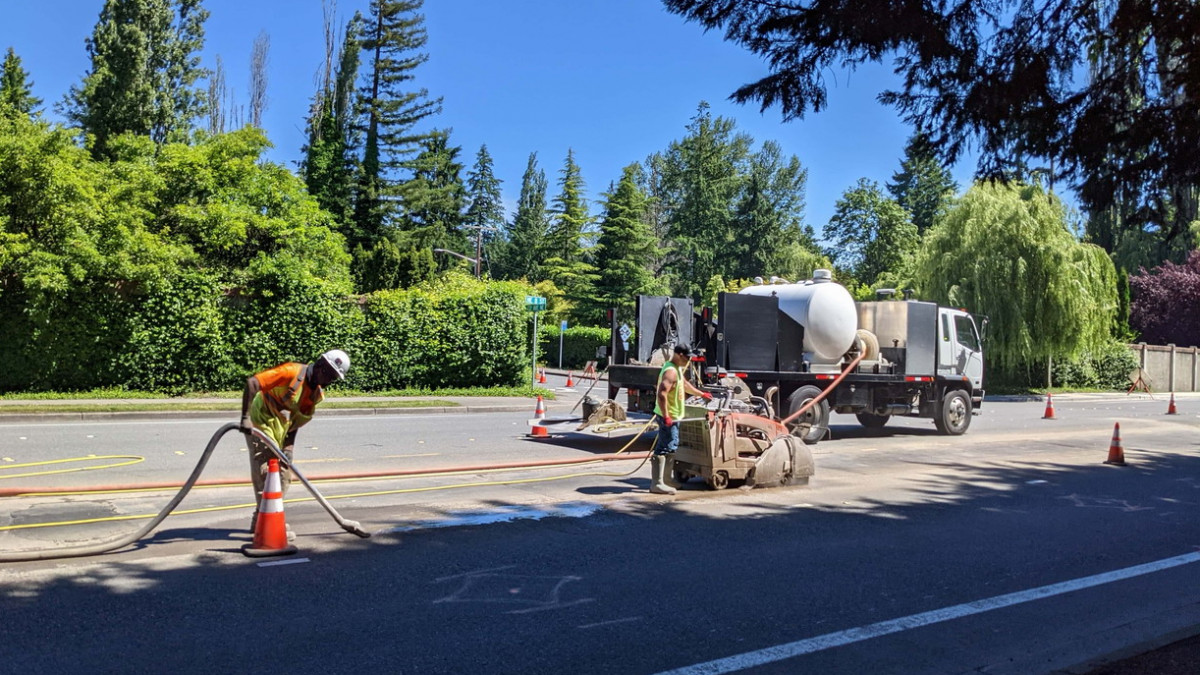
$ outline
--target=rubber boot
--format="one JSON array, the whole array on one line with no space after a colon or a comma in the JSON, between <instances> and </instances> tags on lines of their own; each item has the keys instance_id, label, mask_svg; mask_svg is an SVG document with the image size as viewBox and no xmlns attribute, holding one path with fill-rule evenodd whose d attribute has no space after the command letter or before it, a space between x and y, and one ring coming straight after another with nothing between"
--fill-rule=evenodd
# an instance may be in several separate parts
<instances>
[{"instance_id":1,"label":"rubber boot","mask_svg":"<svg viewBox=\"0 0 1200 675\"><path fill-rule=\"evenodd\" d=\"M675 488L679 488L682 484L676 478L674 474L674 465L675 461L674 454L668 454L663 456L664 461L663 474L663 481L668 487Z\"/></svg>"},{"instance_id":2,"label":"rubber boot","mask_svg":"<svg viewBox=\"0 0 1200 675\"><path fill-rule=\"evenodd\" d=\"M650 489L650 493L671 495L675 494L676 490L663 482L663 474L667 458L662 455L653 455L650 459L652 470L652 483Z\"/></svg>"}]
</instances>

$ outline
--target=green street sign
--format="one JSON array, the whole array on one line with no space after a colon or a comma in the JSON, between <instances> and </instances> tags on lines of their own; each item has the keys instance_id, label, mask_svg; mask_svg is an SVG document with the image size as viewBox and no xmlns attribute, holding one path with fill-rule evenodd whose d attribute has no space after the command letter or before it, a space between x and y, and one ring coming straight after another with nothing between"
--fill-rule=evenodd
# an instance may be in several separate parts
<instances>
[{"instance_id":1,"label":"green street sign","mask_svg":"<svg viewBox=\"0 0 1200 675\"><path fill-rule=\"evenodd\" d=\"M538 296L526 296L525 300L526 310L535 312L546 310L546 298Z\"/></svg>"}]
</instances>

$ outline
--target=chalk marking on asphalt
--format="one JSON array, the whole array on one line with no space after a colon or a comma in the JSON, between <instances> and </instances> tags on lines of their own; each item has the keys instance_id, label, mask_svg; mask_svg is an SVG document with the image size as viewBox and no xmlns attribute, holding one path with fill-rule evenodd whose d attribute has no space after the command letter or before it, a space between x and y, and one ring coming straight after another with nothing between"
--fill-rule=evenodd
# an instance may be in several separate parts
<instances>
[{"instance_id":1,"label":"chalk marking on asphalt","mask_svg":"<svg viewBox=\"0 0 1200 675\"><path fill-rule=\"evenodd\" d=\"M262 562L257 563L257 566L262 567L277 566L295 564L306 563L310 562L310 558L295 558L291 559L280 560L276 561Z\"/></svg>"},{"instance_id":2,"label":"chalk marking on asphalt","mask_svg":"<svg viewBox=\"0 0 1200 675\"><path fill-rule=\"evenodd\" d=\"M595 598L585 598L565 603L558 603L547 605L527 608L505 612L507 614L523 614L548 610L565 608L594 602Z\"/></svg>"},{"instance_id":3,"label":"chalk marking on asphalt","mask_svg":"<svg viewBox=\"0 0 1200 675\"><path fill-rule=\"evenodd\" d=\"M417 454L407 454L395 455L381 456L381 458L404 458L427 457L438 456L442 453L419 453Z\"/></svg>"},{"instance_id":4,"label":"chalk marking on asphalt","mask_svg":"<svg viewBox=\"0 0 1200 675\"><path fill-rule=\"evenodd\" d=\"M516 567L516 565L509 565L507 566L479 570L453 575L441 577L434 580L434 583L440 583L448 580L472 576L487 574L493 572L501 571L511 569Z\"/></svg>"},{"instance_id":5,"label":"chalk marking on asphalt","mask_svg":"<svg viewBox=\"0 0 1200 675\"><path fill-rule=\"evenodd\" d=\"M577 626L578 629L586 629L630 622L640 621L644 618L640 616L628 617L617 619L593 623L585 624Z\"/></svg>"},{"instance_id":6,"label":"chalk marking on asphalt","mask_svg":"<svg viewBox=\"0 0 1200 675\"><path fill-rule=\"evenodd\" d=\"M1132 578L1200 561L1200 551L1099 574L930 611L840 631L662 672L657 675L714 675L734 672L887 635L938 623Z\"/></svg>"}]
</instances>

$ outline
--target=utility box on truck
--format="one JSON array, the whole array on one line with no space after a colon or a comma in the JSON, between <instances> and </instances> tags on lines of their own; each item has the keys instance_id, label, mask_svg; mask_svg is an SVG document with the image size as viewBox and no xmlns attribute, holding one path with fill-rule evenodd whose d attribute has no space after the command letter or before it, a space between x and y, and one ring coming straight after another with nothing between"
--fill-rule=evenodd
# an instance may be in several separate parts
<instances>
[{"instance_id":1,"label":"utility box on truck","mask_svg":"<svg viewBox=\"0 0 1200 675\"><path fill-rule=\"evenodd\" d=\"M964 433L983 402L983 353L976 322L966 311L915 300L884 300L856 303L841 285L833 282L827 270L817 270L812 280L799 283L752 286L737 294L719 294L715 314L708 307L683 318L679 299L638 297L636 351L626 350L609 368L609 398L615 398L622 387L629 392L629 409L647 412L653 408L654 388L662 353L679 341L706 349L703 361L697 363L703 381L736 384L774 419L785 420L816 398L821 399L789 422L792 432L810 444L821 440L827 429L830 412L853 414L867 427L880 428L896 415L930 418L941 432L953 435ZM614 353L621 322L613 313Z\"/></svg>"}]
</instances>

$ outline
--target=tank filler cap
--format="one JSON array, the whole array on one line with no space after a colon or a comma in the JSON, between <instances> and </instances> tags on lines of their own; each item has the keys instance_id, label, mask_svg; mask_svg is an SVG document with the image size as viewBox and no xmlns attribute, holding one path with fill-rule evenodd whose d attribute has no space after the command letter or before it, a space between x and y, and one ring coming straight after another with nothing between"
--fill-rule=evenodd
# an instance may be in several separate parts
<instances>
[{"instance_id":1,"label":"tank filler cap","mask_svg":"<svg viewBox=\"0 0 1200 675\"><path fill-rule=\"evenodd\" d=\"M832 272L827 269L815 269L812 279L813 283L826 283L832 281Z\"/></svg>"}]
</instances>

